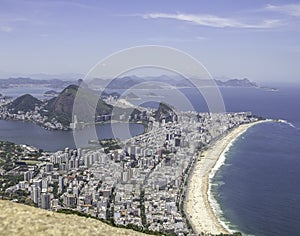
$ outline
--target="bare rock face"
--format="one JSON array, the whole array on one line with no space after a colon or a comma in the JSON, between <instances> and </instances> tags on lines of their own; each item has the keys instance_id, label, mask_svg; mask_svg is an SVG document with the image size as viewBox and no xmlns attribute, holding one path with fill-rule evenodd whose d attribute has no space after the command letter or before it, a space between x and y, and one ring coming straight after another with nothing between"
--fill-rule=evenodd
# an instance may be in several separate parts
<instances>
[{"instance_id":1,"label":"bare rock face","mask_svg":"<svg viewBox=\"0 0 300 236\"><path fill-rule=\"evenodd\" d=\"M39 235L48 236L58 236L62 235L67 236L88 235L91 236L95 235L99 236L114 235L128 235L139 236L146 235L141 233L130 230L113 227L94 219L81 217L74 215L67 215L60 213L51 212L44 210L8 201L0 200L0 235L8 235L12 236L16 235L29 236Z\"/></svg>"}]
</instances>

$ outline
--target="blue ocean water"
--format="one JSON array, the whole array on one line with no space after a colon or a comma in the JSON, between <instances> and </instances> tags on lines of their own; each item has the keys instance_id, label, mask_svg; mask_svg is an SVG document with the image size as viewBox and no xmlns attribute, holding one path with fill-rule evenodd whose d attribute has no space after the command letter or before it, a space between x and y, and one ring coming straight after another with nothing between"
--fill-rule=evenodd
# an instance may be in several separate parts
<instances>
[{"instance_id":1,"label":"blue ocean water","mask_svg":"<svg viewBox=\"0 0 300 236\"><path fill-rule=\"evenodd\" d=\"M213 179L212 191L222 210L224 220L230 223L230 228L241 232L247 235L265 236L292 235L300 235L300 129L300 109L298 103L300 99L300 88L281 87L279 92L272 92L250 89L228 90L222 91L227 109L231 111L248 110L256 114L275 119L284 119L291 123L277 123L273 122L260 124L250 128L236 140L226 154L226 160Z\"/></svg>"},{"instance_id":2,"label":"blue ocean water","mask_svg":"<svg viewBox=\"0 0 300 236\"><path fill-rule=\"evenodd\" d=\"M58 91L58 92L62 90L60 87L60 89L43 86L34 86L23 88L25 87L21 86L19 87L15 87L4 89L0 89L0 94L4 94L5 96L9 96L15 98L25 94L30 94L40 99L45 99L44 93L47 91L52 90Z\"/></svg>"}]
</instances>

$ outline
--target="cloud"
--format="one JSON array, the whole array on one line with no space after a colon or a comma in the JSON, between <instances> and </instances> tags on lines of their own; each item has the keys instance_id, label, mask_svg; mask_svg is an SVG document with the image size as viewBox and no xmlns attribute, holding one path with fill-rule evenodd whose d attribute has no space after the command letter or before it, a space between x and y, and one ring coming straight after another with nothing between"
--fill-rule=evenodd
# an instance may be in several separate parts
<instances>
[{"instance_id":1,"label":"cloud","mask_svg":"<svg viewBox=\"0 0 300 236\"><path fill-rule=\"evenodd\" d=\"M277 12L289 15L290 16L300 17L300 4L294 4L276 5L268 4L265 8L265 10L270 11Z\"/></svg>"},{"instance_id":2,"label":"cloud","mask_svg":"<svg viewBox=\"0 0 300 236\"><path fill-rule=\"evenodd\" d=\"M5 15L0 16L0 22L2 25L5 24L9 24L14 26L22 24L39 25L43 25L44 23L42 21L38 20L34 20L29 18L23 17L14 16L6 15ZM17 28L16 26L15 28Z\"/></svg>"},{"instance_id":3,"label":"cloud","mask_svg":"<svg viewBox=\"0 0 300 236\"><path fill-rule=\"evenodd\" d=\"M186 14L178 13L174 14L162 13L148 13L150 14L146 14L142 15L143 18L148 19L171 19L188 22L201 26L211 27L218 28L248 28L259 29L274 28L279 26L283 24L282 23L281 20L276 19L268 20L264 20L260 22L254 24L246 23L240 21L236 19L230 18L226 18L213 15L206 15L202 14L198 15L190 14Z\"/></svg>"},{"instance_id":4,"label":"cloud","mask_svg":"<svg viewBox=\"0 0 300 236\"><path fill-rule=\"evenodd\" d=\"M66 0L52 0L48 2L47 3L51 6L58 6L58 5L71 7L75 7L83 9L95 9L95 7L94 5L83 2L79 2ZM46 3L44 2L41 4L43 5ZM86 2L88 2L87 0Z\"/></svg>"},{"instance_id":5,"label":"cloud","mask_svg":"<svg viewBox=\"0 0 300 236\"><path fill-rule=\"evenodd\" d=\"M9 33L9 32L13 31L13 28L12 28L8 26L0 26L0 31L3 32Z\"/></svg>"},{"instance_id":6,"label":"cloud","mask_svg":"<svg viewBox=\"0 0 300 236\"><path fill-rule=\"evenodd\" d=\"M160 43L166 43L171 42L176 43L193 42L206 39L206 37L198 36L194 38L183 38L167 37L160 37L148 38L148 40L153 42Z\"/></svg>"}]
</instances>

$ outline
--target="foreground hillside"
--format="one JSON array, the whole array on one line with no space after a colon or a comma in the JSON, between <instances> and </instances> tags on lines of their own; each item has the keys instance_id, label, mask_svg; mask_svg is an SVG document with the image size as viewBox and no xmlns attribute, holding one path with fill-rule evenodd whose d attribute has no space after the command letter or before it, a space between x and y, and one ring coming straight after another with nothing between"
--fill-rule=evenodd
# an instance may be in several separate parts
<instances>
[{"instance_id":1,"label":"foreground hillside","mask_svg":"<svg viewBox=\"0 0 300 236\"><path fill-rule=\"evenodd\" d=\"M22 236L31 235L29 236L38 235L57 235L55 236L64 235L95 235L99 236L110 235L133 235L137 236L146 234L140 233L130 230L113 227L94 219L86 218L73 215L66 215L64 214L51 212L12 202L0 200L0 235L24 235Z\"/></svg>"}]
</instances>

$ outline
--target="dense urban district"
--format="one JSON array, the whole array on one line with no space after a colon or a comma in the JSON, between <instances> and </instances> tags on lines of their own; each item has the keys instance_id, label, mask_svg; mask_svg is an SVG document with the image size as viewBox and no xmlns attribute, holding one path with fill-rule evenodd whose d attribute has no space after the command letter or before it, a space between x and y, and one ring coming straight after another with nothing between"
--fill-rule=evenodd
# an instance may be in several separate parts
<instances>
[{"instance_id":1,"label":"dense urban district","mask_svg":"<svg viewBox=\"0 0 300 236\"><path fill-rule=\"evenodd\" d=\"M160 104L158 110L146 109L142 112L143 116L134 116L147 121L147 131L142 134L123 141L115 139L99 141L99 146L82 149L67 149L53 153L47 152L25 145L18 145L6 142L0 142L0 188L2 199L7 199L36 206L48 210L69 213L73 211L85 215L89 215L120 227L127 227L150 233L158 232L168 235L194 235L193 229L186 217L184 204L189 173L196 162L201 158L200 151L230 130L242 124L253 122L259 119L247 112L215 114L191 112L175 112L165 104ZM10 112L5 104L1 113ZM23 112L22 117L29 115ZM34 109L38 113L39 109ZM22 113L18 111L14 114Z\"/></svg>"}]
</instances>

